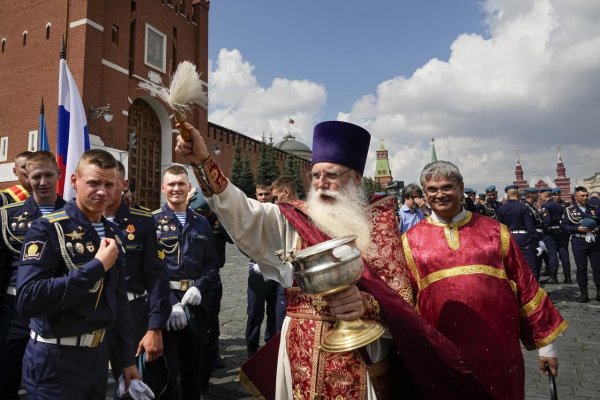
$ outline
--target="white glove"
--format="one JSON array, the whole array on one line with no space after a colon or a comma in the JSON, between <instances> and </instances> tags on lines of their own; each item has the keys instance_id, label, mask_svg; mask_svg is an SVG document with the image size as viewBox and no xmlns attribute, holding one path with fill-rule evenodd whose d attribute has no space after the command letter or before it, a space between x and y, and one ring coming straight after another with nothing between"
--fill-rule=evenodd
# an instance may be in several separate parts
<instances>
[{"instance_id":1,"label":"white glove","mask_svg":"<svg viewBox=\"0 0 600 400\"><path fill-rule=\"evenodd\" d=\"M258 264L256 263L254 263L252 267L253 271L259 274L263 274L262 273Z\"/></svg>"},{"instance_id":2,"label":"white glove","mask_svg":"<svg viewBox=\"0 0 600 400\"><path fill-rule=\"evenodd\" d=\"M179 302L172 307L172 311L170 316L167 322L167 326L166 327L167 331L176 330L181 330L185 328L187 324L187 320L182 306Z\"/></svg>"},{"instance_id":3,"label":"white glove","mask_svg":"<svg viewBox=\"0 0 600 400\"><path fill-rule=\"evenodd\" d=\"M150 400L155 398L155 396L151 389L143 382L137 379L131 380L128 391L125 390L125 383L123 375L121 374L118 380L118 386L116 394L118 398L123 398L127 393L134 400Z\"/></svg>"},{"instance_id":4,"label":"white glove","mask_svg":"<svg viewBox=\"0 0 600 400\"><path fill-rule=\"evenodd\" d=\"M133 379L130 383L129 390L129 394L133 400L150 400L155 398L153 391L143 382L137 379Z\"/></svg>"},{"instance_id":5,"label":"white glove","mask_svg":"<svg viewBox=\"0 0 600 400\"><path fill-rule=\"evenodd\" d=\"M587 243L595 242L595 235L591 232L587 232L585 236L585 239Z\"/></svg>"},{"instance_id":6,"label":"white glove","mask_svg":"<svg viewBox=\"0 0 600 400\"><path fill-rule=\"evenodd\" d=\"M202 297L200 292L198 288L194 286L191 286L186 292L183 297L181 301L181 304L184 308L187 304L194 306L200 305Z\"/></svg>"},{"instance_id":7,"label":"white glove","mask_svg":"<svg viewBox=\"0 0 600 400\"><path fill-rule=\"evenodd\" d=\"M541 249L543 252L547 252L547 249L545 243L543 241L539 241L538 244Z\"/></svg>"}]
</instances>

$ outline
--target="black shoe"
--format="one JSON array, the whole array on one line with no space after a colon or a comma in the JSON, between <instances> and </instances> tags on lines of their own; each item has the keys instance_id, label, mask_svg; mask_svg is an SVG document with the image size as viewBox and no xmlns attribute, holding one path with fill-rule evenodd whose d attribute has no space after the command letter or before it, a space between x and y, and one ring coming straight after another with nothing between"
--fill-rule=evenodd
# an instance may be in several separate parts
<instances>
[{"instance_id":1,"label":"black shoe","mask_svg":"<svg viewBox=\"0 0 600 400\"><path fill-rule=\"evenodd\" d=\"M577 298L577 302L580 303L585 303L589 302L589 298L587 293L583 293Z\"/></svg>"},{"instance_id":2,"label":"black shoe","mask_svg":"<svg viewBox=\"0 0 600 400\"><path fill-rule=\"evenodd\" d=\"M249 358L253 356L258 350L258 348L252 347L247 347L247 358Z\"/></svg>"},{"instance_id":3,"label":"black shoe","mask_svg":"<svg viewBox=\"0 0 600 400\"><path fill-rule=\"evenodd\" d=\"M551 274L549 270L544 270L541 272L541 276L550 276Z\"/></svg>"},{"instance_id":4,"label":"black shoe","mask_svg":"<svg viewBox=\"0 0 600 400\"><path fill-rule=\"evenodd\" d=\"M546 283L551 284L557 284L559 283L557 278L555 276L551 276L547 281Z\"/></svg>"},{"instance_id":5,"label":"black shoe","mask_svg":"<svg viewBox=\"0 0 600 400\"><path fill-rule=\"evenodd\" d=\"M572 280L570 276L566 276L564 279L564 283L567 284L572 284Z\"/></svg>"}]
</instances>

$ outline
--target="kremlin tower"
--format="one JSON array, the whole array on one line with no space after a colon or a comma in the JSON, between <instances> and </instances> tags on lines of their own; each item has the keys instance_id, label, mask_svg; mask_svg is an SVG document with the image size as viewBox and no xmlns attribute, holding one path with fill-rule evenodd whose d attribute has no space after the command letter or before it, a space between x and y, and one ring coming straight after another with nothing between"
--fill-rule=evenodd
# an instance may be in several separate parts
<instances>
[{"instance_id":1,"label":"kremlin tower","mask_svg":"<svg viewBox=\"0 0 600 400\"><path fill-rule=\"evenodd\" d=\"M513 181L513 184L518 186L518 189L521 191L525 188L529 186L526 180L524 180L524 173L522 167L520 163L519 156L518 152L517 151L517 156L515 170L515 181Z\"/></svg>"},{"instance_id":2,"label":"kremlin tower","mask_svg":"<svg viewBox=\"0 0 600 400\"><path fill-rule=\"evenodd\" d=\"M570 178L566 176L566 169L561 158L560 152L560 148L558 148L558 157L556 171L557 175L554 180L556 187L560 188L561 192L561 200L571 202L571 187Z\"/></svg>"},{"instance_id":3,"label":"kremlin tower","mask_svg":"<svg viewBox=\"0 0 600 400\"><path fill-rule=\"evenodd\" d=\"M384 187L393 180L389 163L388 156L388 152L385 148L382 140L381 140L379 149L376 153L377 157L376 164L376 170L374 179L380 186Z\"/></svg>"}]
</instances>

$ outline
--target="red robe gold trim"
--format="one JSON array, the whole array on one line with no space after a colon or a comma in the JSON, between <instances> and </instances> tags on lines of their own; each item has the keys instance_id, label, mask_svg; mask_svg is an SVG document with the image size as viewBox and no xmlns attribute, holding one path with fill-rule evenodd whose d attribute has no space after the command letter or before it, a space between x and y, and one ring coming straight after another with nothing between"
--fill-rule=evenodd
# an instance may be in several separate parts
<instances>
[{"instance_id":1,"label":"red robe gold trim","mask_svg":"<svg viewBox=\"0 0 600 400\"><path fill-rule=\"evenodd\" d=\"M516 243L507 233L506 227L491 218L467 212L467 217L461 221L448 225L436 222L430 218L414 227L403 236L403 245L415 292L418 312L436 328L459 347L464 358L479 372L482 381L498 399L524 399L524 364L519 339L528 350L547 345L565 329L567 325L546 294L538 285Z\"/></svg>"}]
</instances>

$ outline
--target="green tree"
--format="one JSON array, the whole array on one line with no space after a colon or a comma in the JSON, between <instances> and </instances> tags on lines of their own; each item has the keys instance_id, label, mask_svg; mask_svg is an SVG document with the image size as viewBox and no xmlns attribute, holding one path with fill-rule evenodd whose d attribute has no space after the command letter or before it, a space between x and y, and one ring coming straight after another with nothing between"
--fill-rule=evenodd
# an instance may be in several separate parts
<instances>
[{"instance_id":1,"label":"green tree","mask_svg":"<svg viewBox=\"0 0 600 400\"><path fill-rule=\"evenodd\" d=\"M259 160L257 169L256 174L256 182L266 182L270 184L272 182L280 175L280 171L276 162L272 142L267 144L265 137L263 136L259 149Z\"/></svg>"},{"instance_id":2,"label":"green tree","mask_svg":"<svg viewBox=\"0 0 600 400\"><path fill-rule=\"evenodd\" d=\"M232 166L231 182L243 191L248 197L255 197L255 185L251 167L248 159L246 156L242 157L241 146L241 141L238 139L236 143L234 158Z\"/></svg>"},{"instance_id":3,"label":"green tree","mask_svg":"<svg viewBox=\"0 0 600 400\"><path fill-rule=\"evenodd\" d=\"M379 192L383 191L383 188L380 183L369 177L363 177L362 180L362 184L365 189L367 195L369 196L377 192Z\"/></svg>"},{"instance_id":4,"label":"green tree","mask_svg":"<svg viewBox=\"0 0 600 400\"><path fill-rule=\"evenodd\" d=\"M300 162L297 156L288 153L284 167L284 172L283 174L292 178L297 190L298 197L302 199L305 198L306 194L304 186L304 180L300 170Z\"/></svg>"}]
</instances>

